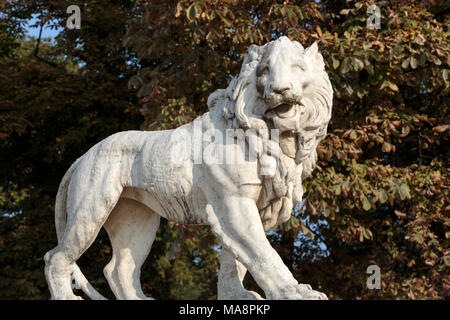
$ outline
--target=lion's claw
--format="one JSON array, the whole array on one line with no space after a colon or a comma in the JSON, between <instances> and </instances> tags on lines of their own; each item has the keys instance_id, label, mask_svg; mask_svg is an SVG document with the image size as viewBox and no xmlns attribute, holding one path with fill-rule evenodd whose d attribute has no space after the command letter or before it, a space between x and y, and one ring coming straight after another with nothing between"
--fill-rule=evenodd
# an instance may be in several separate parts
<instances>
[{"instance_id":1,"label":"lion's claw","mask_svg":"<svg viewBox=\"0 0 450 320\"><path fill-rule=\"evenodd\" d=\"M297 292L301 295L301 299L304 300L328 300L327 296L325 294L318 291L312 289L311 285L307 284L298 284L297 287Z\"/></svg>"},{"instance_id":2,"label":"lion's claw","mask_svg":"<svg viewBox=\"0 0 450 320\"><path fill-rule=\"evenodd\" d=\"M297 289L298 290L303 291L308 290L312 290L312 289L311 285L307 284L298 284Z\"/></svg>"},{"instance_id":3,"label":"lion's claw","mask_svg":"<svg viewBox=\"0 0 450 320\"><path fill-rule=\"evenodd\" d=\"M289 290L291 292L283 299L296 300L328 300L328 297L323 293L312 289L311 285L307 284L298 284ZM295 289L292 291L290 290Z\"/></svg>"},{"instance_id":4,"label":"lion's claw","mask_svg":"<svg viewBox=\"0 0 450 320\"><path fill-rule=\"evenodd\" d=\"M328 297L323 293L318 291L312 290L307 290L309 291L304 291L301 293L303 301L304 300L328 300Z\"/></svg>"}]
</instances>

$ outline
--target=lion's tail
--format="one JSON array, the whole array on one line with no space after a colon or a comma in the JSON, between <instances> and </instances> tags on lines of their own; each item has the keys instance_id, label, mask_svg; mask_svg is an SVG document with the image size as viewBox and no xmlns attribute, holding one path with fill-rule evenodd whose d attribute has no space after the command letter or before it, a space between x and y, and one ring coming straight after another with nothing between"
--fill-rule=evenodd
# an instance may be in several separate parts
<instances>
[{"instance_id":1,"label":"lion's tail","mask_svg":"<svg viewBox=\"0 0 450 320\"><path fill-rule=\"evenodd\" d=\"M75 170L80 159L76 160L66 173L63 178L58 189L55 205L55 223L58 243L60 243L65 231L67 220L67 198L68 188L72 175ZM81 271L79 267L75 263L73 267L71 278L75 282L74 287L83 291L90 299L99 300L106 300L106 298L102 295L90 284Z\"/></svg>"},{"instance_id":2,"label":"lion's tail","mask_svg":"<svg viewBox=\"0 0 450 320\"><path fill-rule=\"evenodd\" d=\"M81 289L90 299L95 300L107 300L104 296L99 293L88 281L81 271L77 264L75 263L73 268L72 279L75 283L74 287L78 289Z\"/></svg>"}]
</instances>

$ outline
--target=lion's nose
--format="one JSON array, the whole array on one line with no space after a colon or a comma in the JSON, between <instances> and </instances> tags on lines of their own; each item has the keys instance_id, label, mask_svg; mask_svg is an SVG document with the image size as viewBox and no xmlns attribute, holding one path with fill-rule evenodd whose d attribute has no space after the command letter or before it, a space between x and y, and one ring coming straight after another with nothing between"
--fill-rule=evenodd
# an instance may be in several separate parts
<instances>
[{"instance_id":1,"label":"lion's nose","mask_svg":"<svg viewBox=\"0 0 450 320\"><path fill-rule=\"evenodd\" d=\"M291 87L289 84L281 85L275 85L275 86L271 84L270 86L272 91L275 93L280 94L282 94L292 88Z\"/></svg>"}]
</instances>

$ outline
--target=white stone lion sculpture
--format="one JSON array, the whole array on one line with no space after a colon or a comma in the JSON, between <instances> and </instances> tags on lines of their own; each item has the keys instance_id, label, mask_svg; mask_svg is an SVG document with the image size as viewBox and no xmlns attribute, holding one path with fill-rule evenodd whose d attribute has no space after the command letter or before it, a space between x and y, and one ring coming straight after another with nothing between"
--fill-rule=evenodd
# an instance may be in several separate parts
<instances>
[{"instance_id":1,"label":"white stone lion sculpture","mask_svg":"<svg viewBox=\"0 0 450 320\"><path fill-rule=\"evenodd\" d=\"M245 273L249 271L268 299L327 299L326 295L314 290L308 285L298 283L264 234L289 219L294 204L301 201L303 193L301 181L312 172L316 162L316 145L324 138L331 115L333 90L325 70L323 59L315 43L305 50L298 42L282 37L261 46L252 45L244 59L240 74L231 81L227 89L220 89L211 94L208 100L209 112L190 123L173 130L161 131L129 131L117 133L99 142L73 164L62 179L56 198L55 215L58 246L45 254L45 273L52 299L81 299L72 292L73 287L81 289L92 299L105 299L88 282L76 264L77 260L94 241L101 227L105 227L110 238L113 250L112 258L103 271L113 292L118 299L150 299L143 294L140 282L140 269L149 253L162 217L183 224L208 224L222 243L218 288L218 299L263 299L256 293L245 289L242 284Z\"/></svg>"}]
</instances>

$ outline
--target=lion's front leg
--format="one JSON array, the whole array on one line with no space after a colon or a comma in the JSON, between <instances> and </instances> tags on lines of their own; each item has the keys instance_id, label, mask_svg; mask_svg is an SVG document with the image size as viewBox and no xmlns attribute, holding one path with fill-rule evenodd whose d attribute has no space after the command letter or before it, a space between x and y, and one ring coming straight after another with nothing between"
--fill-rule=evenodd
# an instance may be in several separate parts
<instances>
[{"instance_id":1,"label":"lion's front leg","mask_svg":"<svg viewBox=\"0 0 450 320\"><path fill-rule=\"evenodd\" d=\"M263 299L257 292L246 290L243 285L243 281L247 270L244 265L234 258L234 257L226 248L222 248L220 259L220 269L218 279L218 300L261 300Z\"/></svg>"},{"instance_id":2,"label":"lion's front leg","mask_svg":"<svg viewBox=\"0 0 450 320\"><path fill-rule=\"evenodd\" d=\"M208 221L211 226L213 231L219 238L222 242L223 246L239 261L246 267L260 287L264 290L267 299L326 299L325 295L320 293L311 296L312 290L308 290L304 285L300 285L295 279L280 257L272 247L266 237L255 202L251 199L235 195L225 196L223 195L219 197L208 197L210 201L206 208Z\"/></svg>"}]
</instances>

